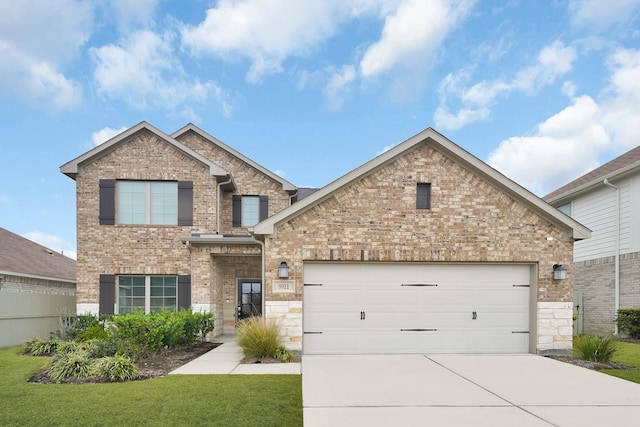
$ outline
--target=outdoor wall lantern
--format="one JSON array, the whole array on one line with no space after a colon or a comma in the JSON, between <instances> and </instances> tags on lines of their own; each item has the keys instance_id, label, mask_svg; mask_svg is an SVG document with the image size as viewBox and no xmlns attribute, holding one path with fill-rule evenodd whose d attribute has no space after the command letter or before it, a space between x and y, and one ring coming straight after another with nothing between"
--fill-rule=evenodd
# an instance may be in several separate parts
<instances>
[{"instance_id":1,"label":"outdoor wall lantern","mask_svg":"<svg viewBox=\"0 0 640 427\"><path fill-rule=\"evenodd\" d=\"M563 267L563 266L559 264L555 264L554 266L553 264L553 279L556 280L566 280L567 278L567 269Z\"/></svg>"},{"instance_id":2,"label":"outdoor wall lantern","mask_svg":"<svg viewBox=\"0 0 640 427\"><path fill-rule=\"evenodd\" d=\"M282 261L279 266L278 269L278 278L283 279L287 279L289 276L289 267L285 261Z\"/></svg>"}]
</instances>

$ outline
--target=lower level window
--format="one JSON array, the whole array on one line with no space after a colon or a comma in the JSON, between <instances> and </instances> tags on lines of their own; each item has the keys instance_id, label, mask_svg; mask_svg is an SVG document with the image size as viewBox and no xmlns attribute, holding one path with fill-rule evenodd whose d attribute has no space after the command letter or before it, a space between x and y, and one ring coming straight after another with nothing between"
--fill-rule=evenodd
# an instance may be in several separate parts
<instances>
[{"instance_id":1,"label":"lower level window","mask_svg":"<svg viewBox=\"0 0 640 427\"><path fill-rule=\"evenodd\" d=\"M122 314L137 311L149 312L172 311L177 311L177 276L118 276L118 313Z\"/></svg>"}]
</instances>

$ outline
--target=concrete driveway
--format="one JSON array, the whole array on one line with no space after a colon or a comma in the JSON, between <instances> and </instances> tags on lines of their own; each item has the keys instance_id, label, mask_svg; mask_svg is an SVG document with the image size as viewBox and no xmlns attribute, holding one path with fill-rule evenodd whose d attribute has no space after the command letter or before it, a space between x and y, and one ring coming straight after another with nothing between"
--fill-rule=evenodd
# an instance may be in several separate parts
<instances>
[{"instance_id":1,"label":"concrete driveway","mask_svg":"<svg viewBox=\"0 0 640 427\"><path fill-rule=\"evenodd\" d=\"M636 426L640 417L640 385L603 374L535 355L366 355L362 356L304 356L302 362L304 427L325 426L492 426Z\"/></svg>"}]
</instances>

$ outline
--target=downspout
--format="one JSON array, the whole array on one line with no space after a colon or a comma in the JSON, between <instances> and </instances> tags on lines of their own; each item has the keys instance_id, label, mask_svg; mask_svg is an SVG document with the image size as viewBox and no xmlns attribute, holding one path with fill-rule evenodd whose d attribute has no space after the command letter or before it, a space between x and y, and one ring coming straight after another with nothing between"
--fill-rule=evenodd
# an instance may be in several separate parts
<instances>
[{"instance_id":1,"label":"downspout","mask_svg":"<svg viewBox=\"0 0 640 427\"><path fill-rule=\"evenodd\" d=\"M221 201L220 195L221 191L221 186L224 185L228 184L232 182L232 178L230 174L228 179L227 181L218 183L216 187L216 234L220 234L221 227L220 226L220 221Z\"/></svg>"},{"instance_id":2,"label":"downspout","mask_svg":"<svg viewBox=\"0 0 640 427\"><path fill-rule=\"evenodd\" d=\"M603 184L615 189L617 198L616 207L616 241L615 264L614 291L614 311L616 320L620 304L620 260L619 262L620 254L620 191L618 187L612 184L605 178ZM618 329L617 320L614 322L614 335L618 335Z\"/></svg>"}]
</instances>

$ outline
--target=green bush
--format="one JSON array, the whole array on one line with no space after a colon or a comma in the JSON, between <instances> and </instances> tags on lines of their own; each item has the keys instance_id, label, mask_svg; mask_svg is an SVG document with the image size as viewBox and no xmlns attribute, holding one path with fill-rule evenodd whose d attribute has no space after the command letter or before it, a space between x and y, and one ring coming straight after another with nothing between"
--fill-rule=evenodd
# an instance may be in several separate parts
<instances>
[{"instance_id":1,"label":"green bush","mask_svg":"<svg viewBox=\"0 0 640 427\"><path fill-rule=\"evenodd\" d=\"M278 360L285 363L290 362L294 359L295 355L283 346L279 346L274 352L274 357Z\"/></svg>"},{"instance_id":2,"label":"green bush","mask_svg":"<svg viewBox=\"0 0 640 427\"><path fill-rule=\"evenodd\" d=\"M260 317L251 317L241 321L236 330L237 343L243 350L246 357L275 357L279 347L281 347L279 336L279 327L273 322L268 322Z\"/></svg>"},{"instance_id":3,"label":"green bush","mask_svg":"<svg viewBox=\"0 0 640 427\"><path fill-rule=\"evenodd\" d=\"M61 352L55 354L48 369L48 373L52 380L56 382L60 382L65 379L74 377L77 378L85 378L90 376L92 371L92 367L94 360L90 358L87 352L83 350L76 350L78 351Z\"/></svg>"},{"instance_id":4,"label":"green bush","mask_svg":"<svg viewBox=\"0 0 640 427\"><path fill-rule=\"evenodd\" d=\"M590 335L580 335L575 337L573 342L574 346L574 354L579 358L594 362L600 362L605 363L610 362L615 355L619 350L618 340L612 336L601 337Z\"/></svg>"},{"instance_id":5,"label":"green bush","mask_svg":"<svg viewBox=\"0 0 640 427\"><path fill-rule=\"evenodd\" d=\"M56 352L58 347L61 342L59 339L53 337L48 339L36 338L26 342L23 346L22 351L23 354L28 354L34 356L48 356L52 355Z\"/></svg>"},{"instance_id":6,"label":"green bush","mask_svg":"<svg viewBox=\"0 0 640 427\"><path fill-rule=\"evenodd\" d=\"M632 338L636 339L640 339L640 308L632 308L628 309L619 309L618 312L617 323L619 330L628 334Z\"/></svg>"},{"instance_id":7,"label":"green bush","mask_svg":"<svg viewBox=\"0 0 640 427\"><path fill-rule=\"evenodd\" d=\"M116 356L103 357L95 361L92 372L96 377L109 381L122 381L134 379L139 373L139 371L137 367L128 356L120 355L114 355Z\"/></svg>"},{"instance_id":8,"label":"green bush","mask_svg":"<svg viewBox=\"0 0 640 427\"><path fill-rule=\"evenodd\" d=\"M117 342L113 339L103 339L101 340L96 339L92 340L83 342L83 348L88 354L90 358L98 359L104 357L114 356L117 352L118 348Z\"/></svg>"},{"instance_id":9,"label":"green bush","mask_svg":"<svg viewBox=\"0 0 640 427\"><path fill-rule=\"evenodd\" d=\"M94 325L89 326L86 330L78 333L77 337L78 341L86 341L98 339L99 340L105 339L109 337L109 333L106 331L103 323L99 323Z\"/></svg>"},{"instance_id":10,"label":"green bush","mask_svg":"<svg viewBox=\"0 0 640 427\"><path fill-rule=\"evenodd\" d=\"M161 312L145 314L140 312L130 313L111 317L107 322L105 329L118 343L118 352L130 356L133 360L138 360L150 352L164 348L171 348L179 345L193 342L200 337L204 336L213 329L214 317L213 313L193 313L189 310L184 310L177 312Z\"/></svg>"},{"instance_id":11,"label":"green bush","mask_svg":"<svg viewBox=\"0 0 640 427\"><path fill-rule=\"evenodd\" d=\"M61 327L57 334L57 336L64 340L73 340L77 339L79 335L86 331L90 327L99 324L99 320L97 316L93 315L78 315L66 313L60 314L60 323Z\"/></svg>"}]
</instances>

